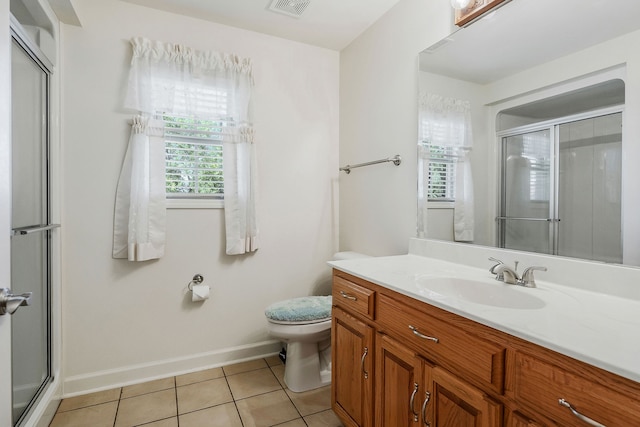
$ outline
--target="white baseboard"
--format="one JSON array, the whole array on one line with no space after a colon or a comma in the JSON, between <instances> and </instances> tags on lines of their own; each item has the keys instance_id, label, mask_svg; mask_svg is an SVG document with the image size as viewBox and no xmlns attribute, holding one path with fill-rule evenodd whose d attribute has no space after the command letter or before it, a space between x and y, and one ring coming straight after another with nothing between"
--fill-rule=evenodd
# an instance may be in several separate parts
<instances>
[{"instance_id":1,"label":"white baseboard","mask_svg":"<svg viewBox=\"0 0 640 427\"><path fill-rule=\"evenodd\" d=\"M271 340L262 342L183 357L127 366L121 368L68 377L63 380L63 397L67 398L75 396L139 383L221 366L274 355L280 350L282 344L278 341Z\"/></svg>"}]
</instances>

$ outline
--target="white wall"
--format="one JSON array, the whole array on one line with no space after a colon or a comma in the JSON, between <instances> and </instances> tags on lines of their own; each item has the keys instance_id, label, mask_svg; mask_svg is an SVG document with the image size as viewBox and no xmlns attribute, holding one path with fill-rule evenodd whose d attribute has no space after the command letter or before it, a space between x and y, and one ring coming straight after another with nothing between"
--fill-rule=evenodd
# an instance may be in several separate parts
<instances>
[{"instance_id":1,"label":"white wall","mask_svg":"<svg viewBox=\"0 0 640 427\"><path fill-rule=\"evenodd\" d=\"M340 248L378 255L407 253L408 239L416 235L416 176L418 72L418 53L451 32L452 10L449 1L400 0L398 4L342 52L340 58L340 164L352 164L385 158L398 153L404 160L398 168L389 163L354 170L348 175L340 173Z\"/></svg>"},{"instance_id":2,"label":"white wall","mask_svg":"<svg viewBox=\"0 0 640 427\"><path fill-rule=\"evenodd\" d=\"M339 54L333 51L113 0L78 0L73 2L83 27L63 26L62 61L64 78L63 89L63 311L65 391L67 395L204 367L237 358L255 356L277 348L267 335L263 310L271 302L296 296L329 292L330 271L325 262L336 249L333 186L338 174L338 138ZM223 209L197 210L172 209L168 211L166 256L158 261L135 263L111 258L114 201L116 185L129 134L129 114L120 107L131 54L129 40L135 36L185 44L198 49L229 52L253 59L256 84L254 109L257 138L261 247L255 254L231 257L224 254ZM202 274L212 289L212 298L202 304L192 304L185 295L185 286L196 272Z\"/></svg>"}]
</instances>

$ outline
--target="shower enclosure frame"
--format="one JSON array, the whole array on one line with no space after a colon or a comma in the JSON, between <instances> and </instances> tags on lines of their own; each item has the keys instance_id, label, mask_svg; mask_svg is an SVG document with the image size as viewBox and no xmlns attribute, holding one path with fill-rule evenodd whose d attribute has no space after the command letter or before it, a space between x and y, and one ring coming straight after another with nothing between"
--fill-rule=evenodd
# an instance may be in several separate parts
<instances>
[{"instance_id":1,"label":"shower enclosure frame","mask_svg":"<svg viewBox=\"0 0 640 427\"><path fill-rule=\"evenodd\" d=\"M46 206L46 211L44 229L28 230L45 233L44 242L46 253L46 329L47 336L46 351L47 374L23 412L18 418L13 420L15 425L28 427L38 425L51 419L59 401L61 380L59 375L60 339L60 276L59 231L53 230L59 226L51 223L59 218L59 206L51 196L58 193L59 189L59 165L52 156L52 152L57 156L59 139L56 132L59 130L54 118L57 108L59 81L54 75L54 66L49 59L31 39L17 19L10 14L10 28L9 45L21 49L43 73L45 81L43 124L43 169L44 180L42 199ZM16 234L25 234L19 230ZM12 390L15 385L12 380ZM28 307L20 310L28 310Z\"/></svg>"}]
</instances>

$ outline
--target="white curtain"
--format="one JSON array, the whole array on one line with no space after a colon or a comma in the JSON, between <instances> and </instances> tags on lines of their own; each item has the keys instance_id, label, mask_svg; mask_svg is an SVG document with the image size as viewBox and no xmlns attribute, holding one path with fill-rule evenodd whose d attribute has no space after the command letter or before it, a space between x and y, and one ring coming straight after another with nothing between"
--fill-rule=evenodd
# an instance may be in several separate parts
<instances>
[{"instance_id":1,"label":"white curtain","mask_svg":"<svg viewBox=\"0 0 640 427\"><path fill-rule=\"evenodd\" d=\"M136 110L141 120L149 120L159 114L193 116L202 119L223 121L226 125L222 131L226 236L226 253L232 255L255 251L258 247L258 235L255 205L255 154L251 107L251 93L253 82L251 61L234 55L207 51L199 51L186 46L149 40L139 37L131 40L133 52L125 107ZM164 213L157 212L164 209L164 171L161 178L151 171L164 170L164 144L162 156L148 156L149 164L143 164L148 157L131 155L132 170L139 170L139 174L127 173L125 164L119 180L114 229L114 257L142 260L162 257L163 249L142 258L130 249L144 243L139 241L141 228L148 228L148 235L163 237L154 244L164 249ZM147 192L133 190L147 185L155 188L162 186L163 206L150 198ZM131 228L132 206L139 206L140 211L149 212L144 216L136 215L136 223L145 222L143 227ZM134 126L128 152L137 153L132 144L138 134Z\"/></svg>"},{"instance_id":2,"label":"white curtain","mask_svg":"<svg viewBox=\"0 0 640 427\"><path fill-rule=\"evenodd\" d=\"M165 237L165 173L164 126L162 121L150 119L142 116L136 116L133 120L130 139L117 187L114 225L113 258L126 258L132 261L142 261L159 258L164 255Z\"/></svg>"},{"instance_id":3,"label":"white curtain","mask_svg":"<svg viewBox=\"0 0 640 427\"><path fill-rule=\"evenodd\" d=\"M420 96L419 115L419 162L418 233L419 237L426 237L427 192L428 178L429 146L450 147L456 159L455 180L454 226L454 240L459 241L473 241L474 235L474 217L473 184L470 160L470 155L472 147L472 135L470 102L428 93Z\"/></svg>"}]
</instances>

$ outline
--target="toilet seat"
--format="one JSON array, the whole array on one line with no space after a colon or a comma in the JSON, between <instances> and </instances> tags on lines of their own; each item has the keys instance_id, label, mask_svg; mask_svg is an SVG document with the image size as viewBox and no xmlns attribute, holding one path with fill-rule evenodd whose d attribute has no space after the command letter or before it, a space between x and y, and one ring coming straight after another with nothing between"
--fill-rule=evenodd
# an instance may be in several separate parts
<instances>
[{"instance_id":1,"label":"toilet seat","mask_svg":"<svg viewBox=\"0 0 640 427\"><path fill-rule=\"evenodd\" d=\"M301 325L325 322L331 319L332 300L332 296L311 296L291 299L274 303L265 309L265 314L269 322L278 324L291 325Z\"/></svg>"},{"instance_id":2,"label":"toilet seat","mask_svg":"<svg viewBox=\"0 0 640 427\"><path fill-rule=\"evenodd\" d=\"M303 325L320 323L324 322L331 321L331 316L328 317L311 321L282 321L270 319L269 318L267 319L269 323L284 325Z\"/></svg>"}]
</instances>

